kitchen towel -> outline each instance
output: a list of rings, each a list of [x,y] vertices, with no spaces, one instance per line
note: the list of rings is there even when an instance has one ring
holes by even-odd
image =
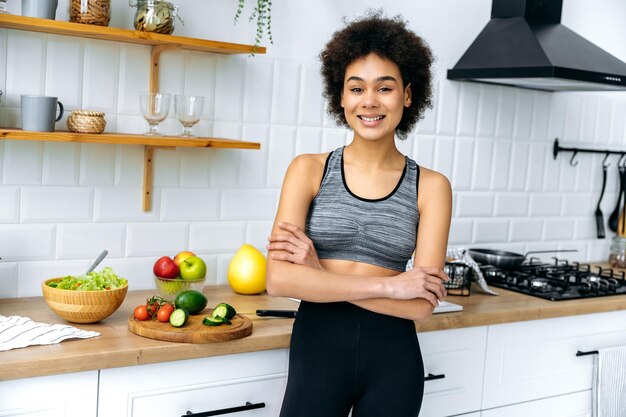
[[[58,343],[66,339],[73,338],[89,338],[101,335],[97,332],[82,330],[68,325],[40,323],[32,321],[30,318],[19,316],[4,316],[0,315],[0,351],[3,351],[35,345],[46,345]]]
[[[626,413],[626,346],[619,346],[599,349],[595,357],[592,391],[592,417],[624,417]]]

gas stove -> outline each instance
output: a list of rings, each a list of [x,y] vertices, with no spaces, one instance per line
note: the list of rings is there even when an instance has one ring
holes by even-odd
[[[610,268],[603,268],[555,258],[553,263],[544,263],[536,258],[531,258],[527,262],[512,270],[503,269],[487,265],[481,265],[480,268],[486,280],[489,285],[553,301],[608,296],[626,294],[626,280],[624,271],[617,272]]]

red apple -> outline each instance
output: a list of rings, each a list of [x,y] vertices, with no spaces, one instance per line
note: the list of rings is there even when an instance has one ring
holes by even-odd
[[[182,262],[187,258],[195,255],[193,252],[189,251],[184,251],[179,253],[173,258],[173,262],[180,267],[181,262]]]
[[[179,267],[171,258],[167,256],[163,256],[156,261],[153,268],[153,272],[157,277],[169,279],[176,278],[179,273]]]

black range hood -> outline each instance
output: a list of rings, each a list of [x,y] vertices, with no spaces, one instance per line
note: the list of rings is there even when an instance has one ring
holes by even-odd
[[[561,24],[562,0],[493,0],[491,14],[492,18],[453,68],[448,71],[447,78],[453,80],[472,81],[551,91],[626,91],[626,64],[620,60]]]

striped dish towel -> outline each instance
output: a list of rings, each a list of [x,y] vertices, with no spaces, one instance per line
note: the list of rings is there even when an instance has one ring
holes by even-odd
[[[595,357],[592,391],[592,417],[624,417],[626,414],[626,346],[618,346],[601,349],[598,349],[598,353]]]
[[[70,338],[89,338],[101,335],[97,332],[83,330],[67,325],[39,323],[32,321],[29,317],[15,316],[4,316],[0,315],[0,351],[5,351],[17,348],[26,347],[32,345],[45,345],[54,344]]]

